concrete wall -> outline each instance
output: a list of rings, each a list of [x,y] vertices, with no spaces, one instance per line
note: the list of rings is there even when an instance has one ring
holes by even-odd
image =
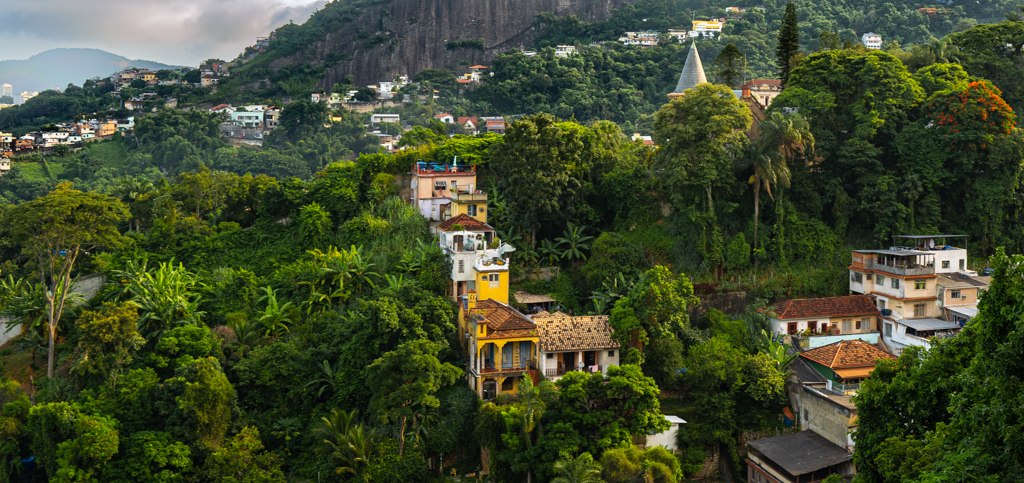
[[[800,425],[800,429],[809,429],[837,445],[844,448],[852,448],[853,444],[848,432],[856,429],[857,411],[830,399],[823,392],[825,387],[818,388],[802,385],[791,376],[787,381],[787,389],[792,407]]]
[[[0,345],[4,344],[15,337],[21,333],[20,328],[14,328],[9,332],[7,332],[8,327],[7,323],[10,318],[0,318]]]
[[[742,314],[749,302],[748,297],[746,292],[731,292],[723,293],[697,294],[701,302],[690,311],[690,317],[691,323],[697,320],[711,309],[716,309],[726,314]]]

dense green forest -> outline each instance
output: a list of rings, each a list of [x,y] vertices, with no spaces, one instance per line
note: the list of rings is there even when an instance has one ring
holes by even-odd
[[[997,270],[976,319],[962,333],[926,354],[911,350],[879,370],[862,388],[856,455],[860,481],[1007,481],[1019,472],[1020,379],[1021,256],[1024,246],[1024,135],[1015,123],[1021,92],[1013,80],[1024,23],[1019,19],[971,28],[925,50],[869,51],[831,41],[793,62],[787,86],[755,129],[749,109],[724,85],[703,84],[668,104],[629,83],[623,55],[649,55],[650,64],[679,63],[682,49],[648,50],[589,51],[567,60],[511,54],[495,62],[495,78],[477,92],[496,101],[520,83],[537,83],[517,93],[521,108],[555,112],[525,115],[510,123],[506,135],[451,136],[441,123],[423,123],[404,135],[402,152],[380,153],[359,116],[302,100],[287,106],[262,150],[228,147],[218,136],[218,115],[170,110],[137,118],[134,137],[96,143],[70,156],[26,159],[0,181],[0,314],[26,330],[2,350],[0,397],[0,482],[15,477],[32,455],[46,480],[58,481],[440,481],[482,472],[481,448],[493,481],[679,482],[699,471],[708,453],[717,452],[731,478],[742,478],[741,436],[746,431],[780,432],[788,361],[780,342],[766,337],[768,304],[785,298],[847,294],[849,249],[889,246],[892,233],[964,233],[972,269],[990,265]],[[623,348],[622,365],[605,375],[574,373],[555,382],[523,383],[518,395],[484,403],[465,384],[455,328],[449,264],[419,213],[399,196],[412,163],[455,158],[477,165],[478,185],[489,192],[487,215],[501,239],[513,245],[513,288],[551,294],[566,312],[607,315]],[[677,435],[680,454],[632,448],[632,435],[664,430],[663,413],[690,420]],[[690,310],[709,293],[746,290],[752,303],[738,313],[690,318]],[[108,278],[99,295],[84,301],[68,289],[74,277],[98,273]],[[631,141],[620,125],[628,122],[653,134],[657,148]],[[615,87],[621,98],[593,95],[601,85]],[[653,67],[648,73],[670,77],[671,68]]]

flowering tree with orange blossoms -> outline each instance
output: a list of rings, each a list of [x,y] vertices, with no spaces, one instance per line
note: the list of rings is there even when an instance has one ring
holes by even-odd
[[[995,136],[1009,134],[1015,127],[1015,115],[1011,107],[1002,99],[1000,90],[986,81],[969,82],[966,86],[938,92],[929,99],[925,106],[925,112],[932,122],[932,127],[939,129],[942,137],[950,143],[948,150],[965,150],[986,149]]]

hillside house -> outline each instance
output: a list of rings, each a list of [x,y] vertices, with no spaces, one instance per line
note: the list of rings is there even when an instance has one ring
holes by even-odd
[[[882,47],[882,39],[880,35],[873,32],[867,32],[862,35],[861,40],[862,44],[869,50],[880,50]]]
[[[478,120],[474,117],[458,117],[457,121],[463,128],[468,134],[475,135],[479,133],[478,124]]]
[[[535,383],[539,379],[537,369],[538,347],[539,339],[536,323],[506,304],[491,298],[473,302],[473,307],[468,310],[469,334],[469,362],[467,366],[467,375],[470,385],[482,399],[489,400],[500,394],[512,394],[516,392],[522,377],[530,377]]]
[[[577,371],[606,374],[608,366],[619,365],[619,350],[620,344],[612,339],[613,330],[610,325],[608,316],[570,316],[560,312],[552,313],[542,312],[531,317],[538,330],[540,347],[540,370],[548,380],[557,380],[570,371]]]
[[[455,122],[455,117],[448,113],[439,113],[441,114],[434,115],[433,118],[443,123],[449,124]]]
[[[0,158],[0,178],[5,174],[11,170],[11,163],[9,158],[5,157]]]
[[[987,289],[990,281],[990,277],[972,276],[966,273],[957,272],[937,276],[938,298],[938,303],[946,322],[956,323],[962,327],[978,313],[977,305],[982,295]]]
[[[842,341],[799,353],[801,358],[826,379],[826,387],[828,391],[844,395],[851,395],[856,394],[860,383],[869,376],[879,359],[896,359],[892,355],[867,342],[857,339]]]
[[[400,114],[372,114],[370,119],[371,127],[375,127],[381,123],[388,123],[401,124]]]
[[[880,311],[880,328],[885,344],[899,354],[905,346],[930,347],[930,338],[954,336],[961,328],[959,323],[948,322],[939,300],[938,276],[958,277],[957,273],[974,278],[978,274],[967,269],[967,250],[948,244],[944,240],[966,237],[962,235],[896,235],[893,239],[908,245],[896,245],[884,250],[853,250],[850,271],[850,293],[871,295]]]
[[[748,442],[749,450],[746,461],[748,471],[747,482],[795,483],[804,482],[819,482],[834,474],[849,478],[855,473],[851,455],[845,448],[838,446],[812,431],[806,430],[800,432],[755,440]]]
[[[879,312],[871,298],[866,295],[851,295],[837,297],[787,300],[776,304],[773,308],[775,316],[770,319],[771,331],[775,334],[797,335],[802,333],[809,334],[822,334],[826,333],[839,334],[864,333],[875,329]]]
[[[455,216],[463,212],[473,217],[482,216],[485,221],[486,195],[476,189],[476,167],[465,163],[460,165],[456,158],[452,164],[417,162],[413,167],[410,185],[412,192],[411,203],[418,208],[421,215],[430,220],[443,221],[447,213],[451,216]],[[464,210],[460,209],[452,210],[449,206],[453,201],[467,205]],[[476,208],[470,209],[469,204],[476,205]]]
[[[557,45],[555,49],[555,55],[559,57],[568,57],[577,53],[576,47],[573,45]]]
[[[704,20],[696,20],[692,21],[692,29],[690,32],[690,37],[714,38],[721,33],[725,23],[725,18],[718,18],[720,19]]]
[[[505,134],[506,128],[506,124],[503,118],[485,118],[485,125],[486,131],[490,133],[501,134]]]
[[[742,97],[750,97],[756,100],[762,107],[767,108],[770,104],[782,91],[781,80],[775,79],[753,79],[741,85]]]

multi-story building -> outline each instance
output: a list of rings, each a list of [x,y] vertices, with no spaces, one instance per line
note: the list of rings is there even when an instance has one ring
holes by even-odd
[[[9,158],[5,157],[0,157],[0,177],[4,176],[8,172],[10,171],[11,167],[11,163]]]
[[[419,211],[421,215],[433,221],[444,221],[446,212],[453,216],[460,214],[459,210],[448,206],[454,202],[464,204],[474,204],[479,207],[475,211],[479,214],[481,208],[486,209],[486,195],[482,202],[469,199],[477,196],[476,167],[467,163],[459,164],[457,158],[450,164],[417,162],[413,167],[410,187],[412,191],[411,202]],[[465,213],[469,211],[467,205]]]
[[[880,35],[872,32],[867,32],[862,35],[861,40],[862,44],[869,50],[880,50],[882,46],[882,39]]]
[[[956,323],[962,327],[978,313],[977,305],[980,298],[987,289],[990,281],[990,277],[972,276],[968,273],[959,272],[939,275],[937,279],[938,293],[938,304],[944,318],[948,322]]]
[[[280,109],[275,107],[271,107],[264,111],[264,128],[265,132],[268,132],[279,126]]]
[[[775,97],[777,97],[782,91],[781,81],[777,79],[753,79],[741,85],[742,97],[750,97],[754,99],[763,107],[767,108]]]
[[[850,293],[870,295],[881,313],[878,330],[882,333],[884,342],[898,354],[905,347],[911,345],[928,348],[930,338],[953,336],[962,327],[958,324],[947,322],[939,300],[939,277],[959,273],[969,277],[976,277],[977,273],[967,270],[967,250],[943,243],[947,239],[966,238],[958,235],[941,235],[907,236],[894,236],[897,241],[909,242],[909,246],[895,246],[882,250],[853,250],[850,272]]]
[[[649,31],[635,31],[625,32],[624,36],[620,37],[618,40],[625,45],[634,45],[639,46],[642,48],[657,46],[659,42],[659,31],[647,30]]]
[[[2,91],[0,91],[0,97],[7,96],[13,99],[14,95],[13,86],[7,82],[2,85]]]
[[[724,17],[719,19],[707,20],[696,20],[692,21],[692,29],[690,35],[692,37],[703,37],[712,38],[721,33],[725,23]]]
[[[577,51],[575,45],[557,45],[555,51],[556,56],[561,57],[568,57],[572,55],[576,54]]]

